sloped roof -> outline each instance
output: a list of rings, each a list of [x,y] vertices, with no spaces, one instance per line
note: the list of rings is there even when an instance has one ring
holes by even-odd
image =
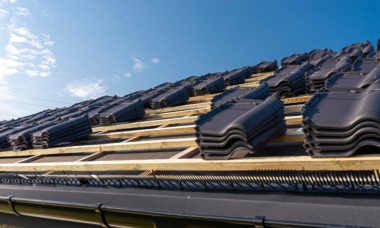
[[[0,203],[11,202],[5,211],[26,214],[22,207],[22,198],[35,208],[51,204],[68,211],[74,206],[89,209],[88,205],[76,205],[75,200],[69,200],[70,196],[75,198],[75,188],[85,191],[91,192],[91,204],[95,201],[101,204],[112,204],[104,198],[106,193],[111,195],[116,203],[118,191],[108,190],[104,187],[127,189],[134,187],[152,188],[157,196],[159,189],[186,191],[201,191],[214,192],[247,191],[251,192],[264,191],[287,191],[308,193],[319,192],[370,192],[378,194],[379,180],[380,156],[376,154],[346,158],[337,158],[315,159],[306,154],[303,147],[304,137],[301,113],[305,103],[312,99],[312,94],[299,93],[283,99],[287,132],[246,158],[233,160],[205,161],[201,158],[195,135],[195,122],[200,115],[210,112],[212,98],[221,92],[214,93],[190,97],[185,104],[155,109],[146,108],[144,117],[129,122],[115,123],[105,126],[93,125],[91,134],[88,138],[74,141],[61,146],[44,149],[32,149],[17,151],[6,149],[0,152]],[[142,95],[150,97],[155,91],[166,92],[177,83],[158,86],[147,91],[130,94],[124,97],[103,97],[95,100],[82,102],[65,109],[49,110],[28,117],[1,123],[3,132],[46,117],[47,113],[56,113],[67,114],[92,105],[97,108],[113,102],[117,106]],[[227,86],[226,90],[239,87],[255,88],[266,79],[276,77],[276,72],[259,73],[256,71],[241,84]],[[62,184],[67,186],[67,195],[60,191],[64,196],[57,197],[59,203],[54,204],[54,195],[39,204],[44,193],[37,193],[42,189],[47,192],[56,192]],[[147,212],[150,208],[139,208],[135,205],[131,210],[135,213]],[[133,194],[147,207],[143,195],[137,190]],[[122,203],[117,207],[125,213],[130,205]],[[214,210],[208,218],[225,215]],[[308,220],[314,224],[322,221],[322,217]],[[358,225],[374,224],[366,220],[358,221]],[[345,207],[341,202],[339,208],[342,216]],[[340,221],[331,219],[331,224],[344,224]],[[149,200],[165,200],[150,195]],[[231,220],[246,221],[247,217],[240,220],[236,216]],[[57,219],[69,219],[54,215],[50,216]],[[296,202],[299,197],[294,197],[288,201]],[[160,215],[169,212],[164,210],[158,210]],[[14,190],[19,184],[23,186],[21,190]],[[207,207],[204,203],[198,202],[199,207]],[[369,58],[376,56],[379,52],[374,52]],[[185,216],[196,217],[196,215],[189,213]],[[43,216],[37,212],[31,216]],[[102,194],[92,193],[100,190]],[[13,198],[5,197],[14,194]],[[186,192],[186,197],[192,194]],[[99,205],[98,211],[103,211]],[[226,194],[225,199],[230,199]],[[228,208],[227,204],[222,206]]]

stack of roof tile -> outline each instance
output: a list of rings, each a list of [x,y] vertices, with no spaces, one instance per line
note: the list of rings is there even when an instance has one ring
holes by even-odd
[[[171,83],[164,83],[149,90],[145,91],[145,93],[141,96],[138,98],[144,105],[144,107],[149,107],[151,99],[152,99],[169,90],[174,85]]]
[[[325,60],[315,69],[313,71],[308,73],[307,81],[308,81],[310,87],[310,91],[314,92],[324,87],[325,83],[325,81],[329,79],[334,73],[349,71],[351,68],[353,62],[352,59],[347,56],[344,56],[339,59],[329,58]]]
[[[347,56],[354,60],[358,58],[365,57],[366,57],[371,54],[372,51],[373,53],[373,48],[370,42],[366,41],[365,42],[361,42],[352,44],[345,47],[340,50],[334,57],[335,58],[339,58],[345,56]]]
[[[89,118],[91,125],[99,125],[98,119],[99,113],[103,111],[104,110],[106,110],[105,106],[89,106],[85,111]]]
[[[239,87],[231,89],[226,91],[221,94],[214,96],[212,100],[211,101],[211,106],[213,109],[218,107],[225,103],[234,101],[235,100],[243,99],[262,100],[266,99],[270,94],[270,92],[269,88],[265,82],[261,84],[260,85],[260,86],[256,88],[241,88]]]
[[[355,61],[351,68],[351,71],[356,71],[362,74],[366,74],[373,70],[376,66],[378,66],[380,62],[377,61],[372,58],[362,58],[364,59],[359,59]]]
[[[305,141],[304,146],[307,152],[314,157],[344,157],[351,156],[360,149],[367,146],[380,148],[380,82],[376,81],[366,89],[358,90],[334,91],[321,91],[315,94],[311,100],[306,104],[303,113],[303,130],[305,134]]]
[[[144,105],[141,101],[137,100],[138,101],[125,101],[121,103],[107,109],[99,113],[97,117],[99,125],[107,125],[112,123],[123,122],[136,119],[141,118],[145,115]]]
[[[9,136],[8,139],[12,148],[14,151],[18,151],[27,149],[32,148],[32,134],[35,132],[57,124],[57,121],[53,122],[52,120],[51,122],[47,122],[42,124],[31,127],[24,130],[16,133]]]
[[[66,142],[70,142],[79,139],[84,138],[90,135],[92,131],[91,128],[90,123],[87,116],[83,114],[83,116],[65,121],[43,129],[32,134],[32,142],[34,148],[47,148]]]
[[[342,72],[350,71],[353,63],[355,60],[359,60],[364,57],[373,57],[373,47],[370,42],[366,41],[366,42],[357,43],[349,45],[343,48],[331,58],[328,58],[321,62],[321,64],[310,73],[308,79],[309,85],[312,92],[316,91],[324,86],[326,81],[333,75],[337,73]]]
[[[153,98],[150,102],[150,106],[152,109],[156,109],[171,106],[178,105],[186,103],[189,98],[189,86],[185,85],[183,85],[176,87],[172,88],[165,92]]]
[[[184,86],[186,88],[189,97],[194,96],[193,92],[194,88],[195,85],[200,81],[200,77],[196,76],[190,76],[182,80],[178,81],[174,84],[174,87]]]
[[[255,66],[254,66],[252,74],[262,73],[267,72],[274,71],[278,68],[277,61],[275,60],[271,61],[265,61],[261,62]]]
[[[380,63],[373,60],[367,59],[363,59],[361,60],[357,60],[352,69],[354,71],[344,72],[338,73],[333,75],[330,79],[326,81],[325,86],[328,90],[343,90],[358,89],[362,89],[367,87],[380,78]]]
[[[249,67],[245,67],[228,72],[223,74],[224,82],[225,80],[226,85],[235,85],[244,83],[246,78],[247,78],[253,74],[256,70],[256,66],[251,67],[250,65]],[[264,66],[264,63],[263,64]]]
[[[283,134],[286,130],[286,126],[284,120],[284,110],[282,102],[277,96],[274,95],[263,101],[255,100],[237,100],[233,102],[223,104],[217,108],[206,114],[201,116],[196,122],[196,129],[197,141],[200,147],[201,153],[204,159],[221,159],[238,158],[243,157],[266,144],[276,137]]]
[[[309,52],[309,59],[308,59],[310,64],[314,66],[318,66],[322,63],[327,59],[331,57],[333,53],[330,49],[314,49],[313,51]]]
[[[196,76],[190,76],[186,78],[178,81],[174,83],[174,86],[185,85],[190,85],[195,84],[199,81],[200,77]]]
[[[104,102],[96,102],[93,104],[89,105],[81,110],[84,112],[86,112],[92,125],[99,125],[99,119],[100,113],[105,112],[110,109],[119,105],[124,101],[128,99],[123,98],[113,97],[112,99],[107,102],[103,103]]]
[[[281,64],[282,66],[291,65],[299,65],[306,61],[307,61],[308,57],[307,53],[303,53],[301,54],[294,54],[290,56],[286,57],[281,60]]]
[[[362,49],[363,57],[370,57],[371,55],[374,51],[374,49],[372,45],[369,41],[366,41]]]
[[[92,100],[91,100],[87,102],[85,106],[84,104],[81,108],[82,111],[87,114],[91,124],[94,125],[99,125],[97,117],[99,113],[100,112],[105,109],[108,105],[112,104],[112,102],[117,98],[114,96],[105,96]]]
[[[208,76],[201,79],[201,81],[194,85],[193,90],[193,94],[196,96],[215,93],[220,92],[224,90],[226,86],[224,80],[224,79],[220,74],[217,74],[213,75],[208,75]]]
[[[0,131],[0,149],[4,149],[9,147],[10,145],[8,138],[9,135],[12,134],[15,130],[12,128],[2,128]]]
[[[138,99],[145,94],[146,91],[142,90],[140,90],[129,94],[124,97],[129,100],[134,100]]]
[[[277,93],[281,97],[286,97],[300,94],[306,92],[307,88],[307,84],[305,76],[306,72],[312,68],[313,66],[307,62],[300,65],[288,65],[284,66],[275,72],[273,76],[269,78],[264,80],[268,85],[270,89],[271,93]]]

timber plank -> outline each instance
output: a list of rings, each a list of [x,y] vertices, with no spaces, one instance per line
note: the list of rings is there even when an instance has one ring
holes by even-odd
[[[25,156],[44,155],[59,154],[82,153],[93,153],[105,151],[120,151],[135,150],[158,149],[164,149],[179,148],[197,146],[195,138],[190,137],[192,138],[174,139],[156,140],[131,142],[113,143],[96,145],[80,146],[65,147],[61,147],[46,149],[36,149],[21,151],[5,151],[0,153],[0,157],[12,157]]]
[[[153,119],[168,118],[181,117],[191,115],[197,115],[206,113],[210,111],[211,110],[210,107],[206,107],[208,108],[200,108],[188,110],[184,110],[172,112],[163,113],[149,114],[143,117],[145,118],[142,119],[146,120]]]
[[[158,109],[146,109],[145,112],[147,114],[155,114],[171,112],[178,111],[188,110],[193,109],[206,108],[210,107],[211,103],[209,102],[201,102],[203,103],[190,104],[178,106],[164,108]]]
[[[8,164],[0,164],[0,171],[4,172],[39,171],[90,171],[131,170],[156,170],[211,171],[223,171],[266,170],[299,170],[322,171],[373,170],[379,170],[380,166],[380,155],[361,155],[347,158],[313,158],[309,156],[266,157],[247,158],[231,160],[220,160],[206,161],[202,159],[166,159],[144,160],[129,160],[107,161],[61,162],[55,162],[32,164],[28,163]]]
[[[169,124],[183,124],[194,123],[194,121],[196,121],[198,117],[196,116],[191,116],[189,117],[183,117],[166,119],[150,121],[144,121],[129,123],[122,124],[118,124],[107,126],[97,127],[93,128],[93,132],[110,131],[123,130],[135,128],[148,127],[152,127],[164,125]]]
[[[140,130],[126,131],[110,133],[102,134],[98,134],[90,136],[90,139],[102,139],[125,138],[139,136],[158,136],[165,135],[186,134],[191,134],[195,133],[195,125],[188,125],[184,126],[166,127],[160,128],[148,129]]]

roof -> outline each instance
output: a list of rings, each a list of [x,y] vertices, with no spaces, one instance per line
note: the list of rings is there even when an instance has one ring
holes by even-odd
[[[176,91],[177,83],[161,85],[144,92],[135,93],[122,97],[105,97],[76,104],[67,109],[48,110],[29,117],[0,123],[5,128],[12,129],[59,115],[61,125],[76,117],[65,117],[78,111],[80,115],[93,108],[104,109],[108,116],[116,106],[131,108],[128,104],[133,100],[143,107],[144,116],[120,122],[117,117],[104,121],[98,121],[97,112],[88,124],[92,124],[92,132],[89,136],[45,149],[30,149],[13,151],[8,148],[0,152],[0,191],[3,201],[14,202],[16,206],[28,201],[32,202],[31,207],[46,206],[56,201],[69,212],[71,206],[89,208],[84,201],[92,199],[91,206],[95,202],[108,206],[110,200],[113,207],[134,215],[144,212],[152,216],[167,214],[171,217],[202,218],[226,222],[254,224],[249,216],[264,216],[272,219],[274,223],[290,224],[295,221],[304,221],[297,225],[313,224],[357,225],[365,226],[377,223],[375,216],[371,219],[341,221],[338,217],[358,213],[364,214],[372,209],[355,207],[348,210],[346,205],[357,204],[366,205],[365,195],[350,197],[346,204],[338,200],[343,192],[370,193],[373,198],[377,198],[380,181],[379,174],[380,154],[367,154],[344,158],[329,158],[317,159],[309,156],[303,146],[305,135],[302,129],[305,124],[302,112],[306,104],[314,95],[304,93],[308,82],[302,77],[296,80],[295,85],[288,85],[293,96],[281,98],[287,131],[243,159],[206,161],[201,156],[202,152],[198,146],[196,122],[200,115],[209,113],[212,108],[212,99],[224,91],[235,88],[255,88],[268,79],[282,75],[283,70],[273,71],[273,64],[263,64],[271,67],[270,72],[253,67],[250,75],[240,84],[197,90],[195,96],[188,90],[183,90],[185,101],[172,98],[171,91]],[[153,200],[173,200],[172,207],[152,212],[147,195]],[[307,216],[319,212],[329,212],[327,204],[337,202],[334,210],[339,216],[335,217]],[[283,209],[292,205],[292,210],[275,214],[272,209],[280,205],[274,205],[273,199],[284,201]],[[193,77],[188,79],[195,85],[207,85],[206,80],[214,81],[214,74],[200,77],[198,82]],[[306,194],[316,192],[330,193],[324,199],[324,203],[316,202]],[[155,109],[147,107],[154,97],[167,100],[165,106]],[[138,199],[141,204],[132,206],[121,199],[119,194]],[[294,68],[301,60],[292,56],[283,67]],[[249,192],[250,194],[237,194],[249,203],[245,206],[237,207],[241,203],[232,192]],[[268,211],[260,210],[256,205],[259,198],[268,207]],[[345,48],[333,57],[340,58],[351,48]],[[263,198],[258,192],[278,192]],[[83,191],[92,194],[95,198],[81,197]],[[307,198],[303,203],[295,205],[298,200]],[[7,199],[7,195],[14,195],[14,201]],[[27,214],[20,206],[19,214]],[[67,219],[57,215],[51,216],[57,219]],[[289,215],[289,219],[284,222],[283,215]],[[191,195],[196,195],[195,199],[186,200]],[[218,206],[214,204],[215,200],[223,202]],[[199,210],[198,214],[191,214],[191,210]],[[287,77],[295,71],[286,71]],[[136,187],[149,189],[136,191]],[[180,207],[187,203],[191,203],[189,207]],[[175,212],[179,208],[187,213]],[[312,69],[324,71],[323,67]],[[107,108],[109,103],[113,103],[112,108]],[[37,192],[46,190],[46,195]],[[216,208],[227,208],[223,212]],[[308,211],[297,215],[297,211]],[[11,207],[7,207],[7,211],[15,209]],[[235,206],[230,208],[228,202]],[[290,191],[294,194],[283,194]],[[57,193],[64,195],[58,198]],[[32,216],[43,216],[37,213]],[[222,191],[225,195],[216,193]]]

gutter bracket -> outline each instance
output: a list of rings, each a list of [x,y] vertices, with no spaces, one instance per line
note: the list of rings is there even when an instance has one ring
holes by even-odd
[[[95,213],[97,214],[99,221],[100,225],[105,228],[110,228],[110,227],[105,218],[104,212],[101,207],[102,207],[102,204],[100,203],[96,205],[95,209]]]
[[[21,216],[21,214],[19,214],[15,208],[15,203],[16,202],[12,201],[12,199],[14,196],[12,195],[8,197],[7,201],[11,208],[14,214],[18,216]]]
[[[254,228],[265,228],[265,216],[255,216],[253,220],[253,222]]]

